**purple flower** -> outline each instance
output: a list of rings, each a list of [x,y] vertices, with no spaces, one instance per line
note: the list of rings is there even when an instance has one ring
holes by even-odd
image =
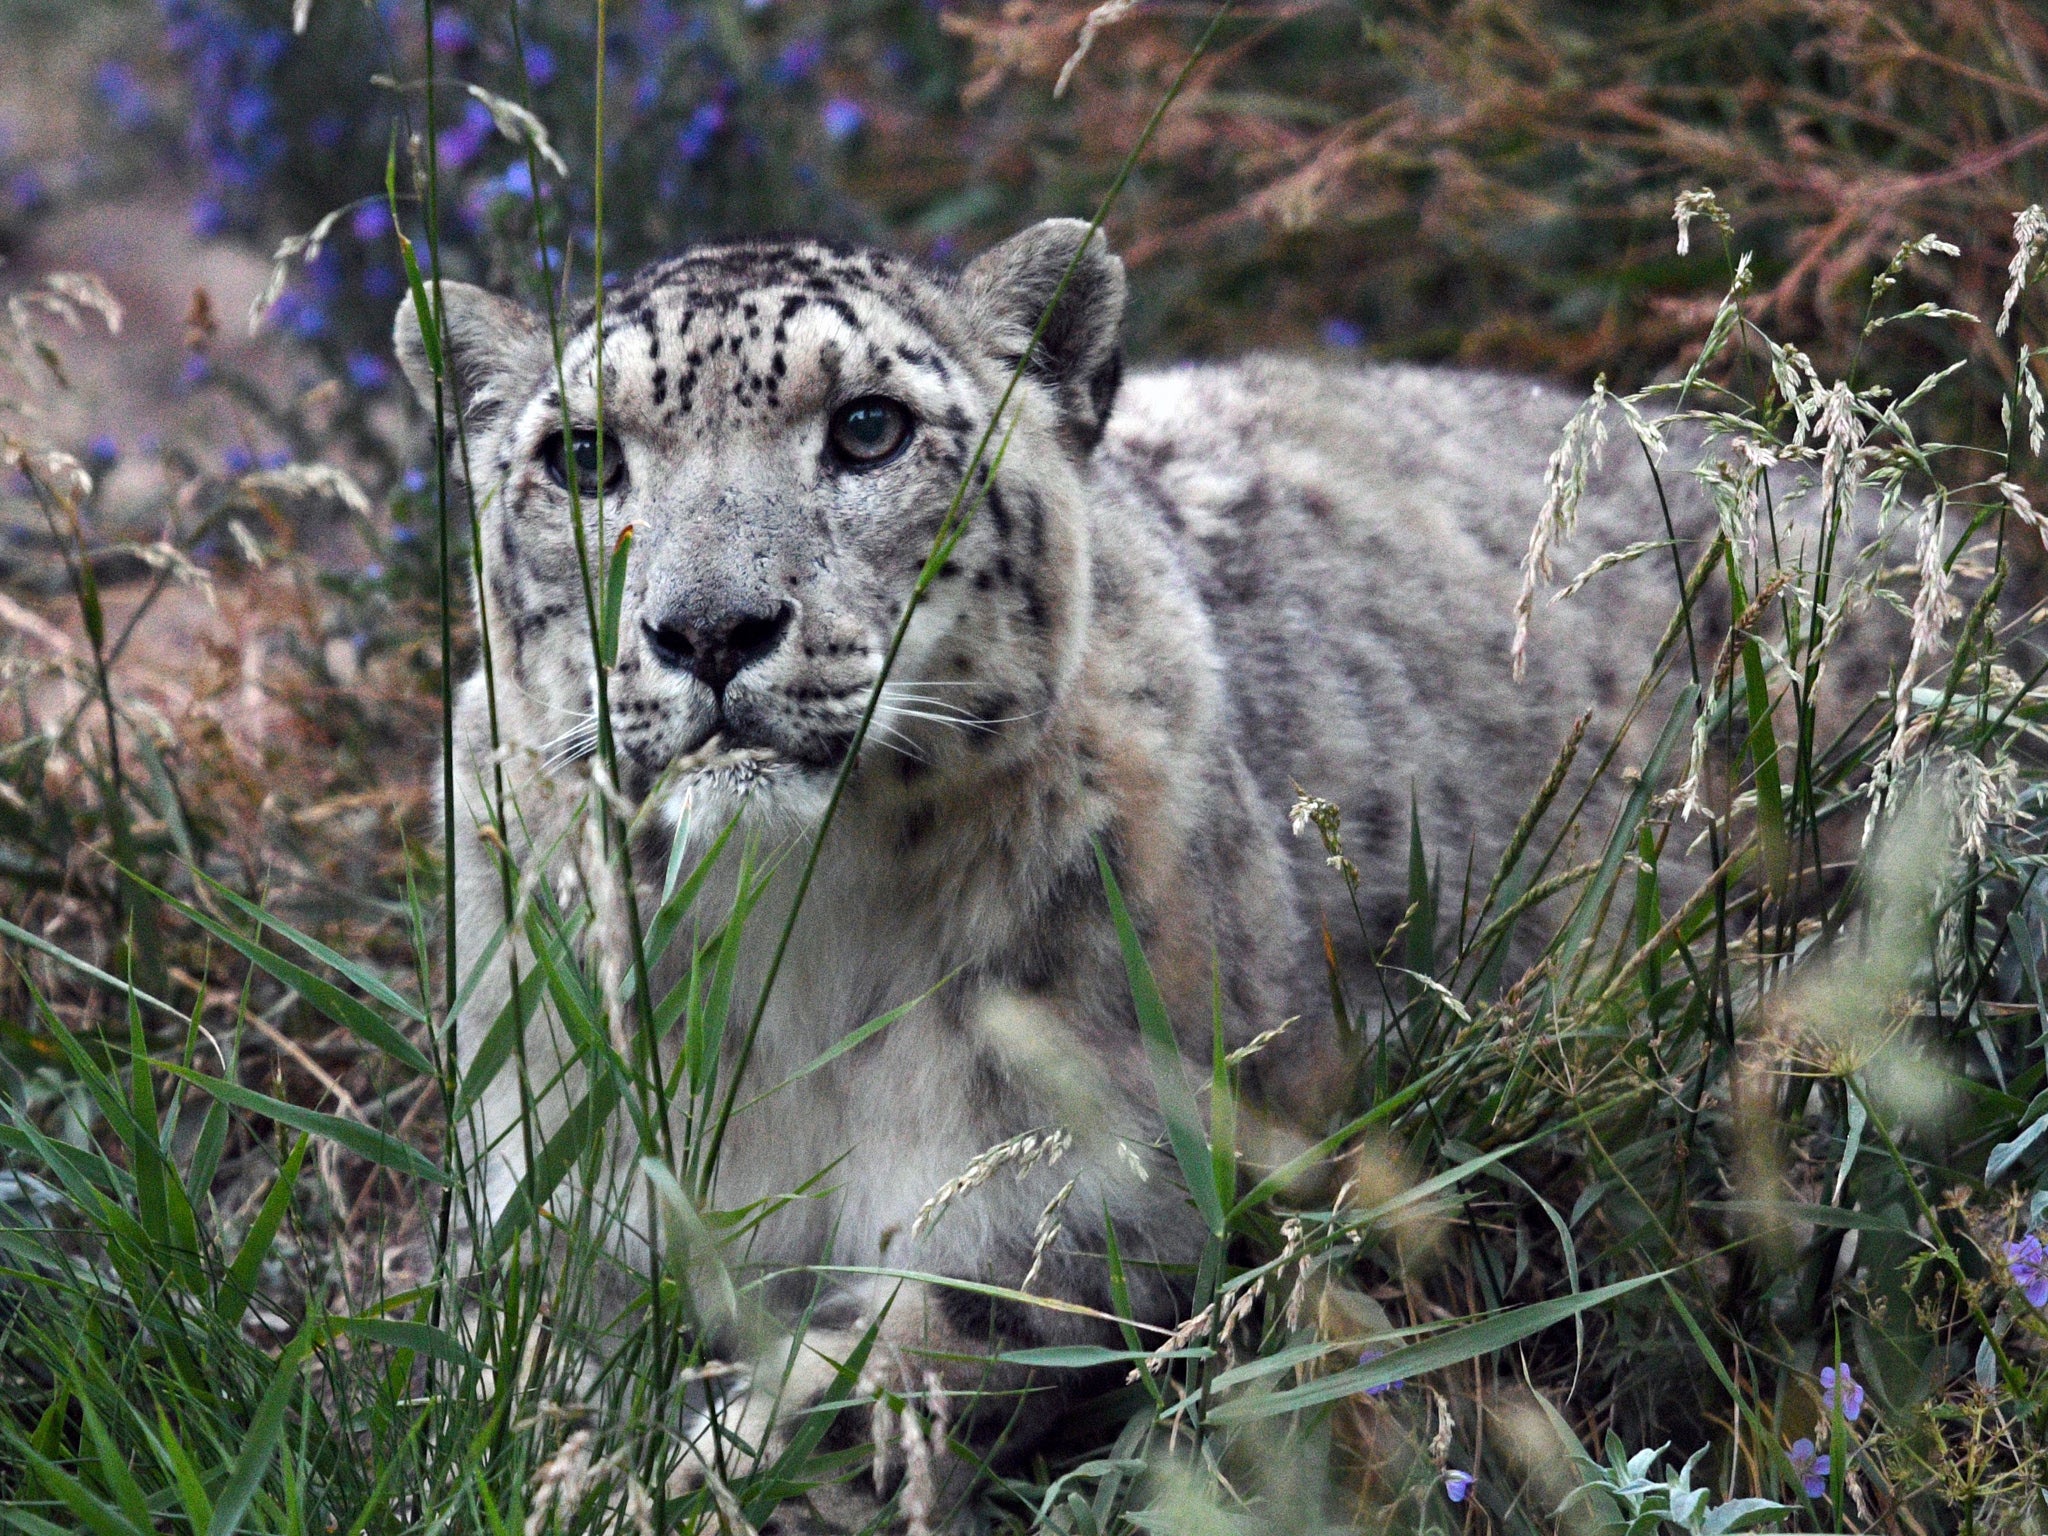
[[[1402,1388],[1406,1385],[1405,1379],[1396,1379],[1378,1385],[1365,1388],[1364,1392],[1367,1396],[1377,1398]],[[1382,1357],[1385,1352],[1377,1349],[1368,1349],[1360,1353],[1358,1362],[1362,1367]]]
[[[270,121],[275,106],[269,92],[260,87],[248,86],[235,91],[230,97],[227,106],[226,121],[231,132],[237,140],[255,137]]]
[[[545,44],[529,43],[525,50],[525,59],[527,78],[534,86],[546,86],[556,77],[557,67],[553,52]]]
[[[724,127],[726,120],[726,110],[721,102],[714,100],[703,103],[695,110],[688,122],[678,133],[676,142],[679,154],[687,161],[700,160],[709,148],[712,140]]]
[[[231,445],[223,452],[223,464],[228,473],[235,475],[246,474],[255,467],[255,458],[247,449],[237,445]]]
[[[1821,1498],[1826,1494],[1831,1468],[1831,1459],[1827,1454],[1819,1452],[1812,1440],[1802,1437],[1793,1442],[1789,1459],[1795,1475],[1799,1477],[1808,1498]]]
[[[16,211],[24,213],[33,212],[45,206],[49,200],[48,188],[41,175],[33,169],[22,169],[11,178],[8,189],[8,200]]]
[[[858,131],[865,121],[866,114],[863,106],[849,98],[836,96],[825,102],[821,115],[824,129],[828,137],[836,142],[844,141]]]
[[[92,439],[86,450],[88,459],[99,465],[110,465],[120,456],[117,441],[110,435],[102,434]]]
[[[387,265],[378,265],[365,268],[361,282],[362,290],[367,297],[380,301],[394,298],[401,291],[402,283],[398,268]]]
[[[375,241],[381,239],[391,228],[389,209],[382,200],[372,200],[360,204],[350,216],[350,230],[354,237],[363,241]]]
[[[181,368],[180,377],[181,383],[188,387],[196,386],[206,381],[211,373],[207,358],[197,354],[187,355]]]
[[[457,124],[442,131],[436,138],[437,154],[444,168],[454,171],[464,170],[481,150],[495,129],[489,109],[480,102],[472,100],[466,106],[462,120]]]
[[[404,546],[414,543],[418,536],[416,531],[411,525],[401,522],[393,524],[390,535],[390,542],[395,545]],[[408,481],[418,471],[408,471]]]
[[[210,196],[202,196],[194,200],[191,208],[190,225],[193,234],[201,238],[213,238],[223,233],[228,225],[228,212],[220,199]]]
[[[425,472],[416,467],[406,469],[402,479],[402,485],[406,492],[415,495],[423,494],[429,485]],[[398,536],[395,528],[394,537]]]
[[[145,126],[154,118],[154,105],[132,67],[124,61],[111,61],[102,65],[95,75],[95,88],[112,115],[117,127],[132,132]]]
[[[1863,1387],[1854,1381],[1848,1363],[1842,1363],[1832,1367],[1823,1367],[1819,1375],[1823,1388],[1821,1401],[1823,1408],[1831,1413],[1839,1406],[1843,1419],[1850,1422],[1857,1421],[1864,1403],[1865,1392]]]
[[[1470,1473],[1454,1469],[1446,1472],[1444,1476],[1444,1487],[1446,1496],[1451,1503],[1464,1503],[1476,1481]]]
[[[787,86],[799,83],[809,78],[823,60],[824,44],[817,39],[808,38],[791,41],[766,68],[763,73],[772,85]]]
[[[1332,317],[1324,321],[1321,331],[1322,340],[1328,346],[1349,349],[1359,347],[1364,341],[1363,331],[1356,323],[1338,317]]]
[[[470,23],[459,14],[449,11],[439,11],[434,16],[432,29],[434,46],[438,51],[455,54],[467,51],[475,43],[475,32]]]
[[[2010,1278],[2032,1307],[2039,1308],[2048,1307],[2048,1255],[2039,1236],[2030,1234],[2019,1242],[2006,1244],[2005,1255]]]
[[[391,365],[373,352],[349,352],[348,357],[348,382],[358,389],[381,389],[391,382]]]

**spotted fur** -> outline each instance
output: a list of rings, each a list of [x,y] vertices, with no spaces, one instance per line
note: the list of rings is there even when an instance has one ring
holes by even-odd
[[[1231,1045],[1299,1016],[1294,1049],[1268,1052],[1265,1085],[1315,1058],[1329,1005],[1324,914],[1358,1000],[1373,995],[1342,887],[1286,816],[1297,784],[1341,803],[1367,925],[1383,941],[1405,916],[1411,815],[1449,889],[1472,867],[1483,881],[1580,710],[1595,711],[1588,760],[1603,749],[1668,614],[1668,569],[1639,561],[1539,620],[1529,680],[1508,675],[1515,576],[1548,455],[1575,402],[1548,387],[1481,374],[1269,360],[1122,375],[1123,268],[1099,238],[1066,221],[1038,225],[951,278],[887,253],[808,242],[711,245],[645,269],[608,292],[602,317],[603,418],[626,458],[625,488],[585,512],[593,561],[623,523],[636,530],[610,702],[625,800],[656,804],[634,858],[656,883],[679,834],[700,845],[735,816],[758,856],[784,859],[742,942],[738,997],[758,988],[802,858],[916,578],[983,436],[1001,453],[964,535],[914,616],[832,829],[751,1059],[742,1103],[784,1081],[857,1025],[921,998],[889,1028],[737,1117],[717,1169],[715,1201],[729,1208],[790,1193],[825,1168],[829,1194],[793,1201],[753,1233],[747,1263],[880,1265],[1017,1287],[1045,1204],[1076,1179],[1035,1290],[1106,1310],[1103,1215],[1113,1220],[1144,1321],[1172,1322],[1204,1236],[1169,1159],[1096,855],[1112,866],[1188,1054],[1206,1061],[1214,995]],[[542,447],[565,419],[553,354],[541,322],[475,289],[446,285],[450,362],[482,513],[482,609],[497,668],[495,757],[482,676],[460,693],[457,774],[465,822],[489,823],[497,764],[520,811],[505,834],[522,865],[565,861],[567,809],[587,791],[593,680],[584,591],[567,496],[547,478]],[[887,1354],[1115,1338],[1076,1314],[913,1290],[888,1308]],[[716,691],[660,654],[654,636],[736,614],[781,615],[779,637]],[[1020,1180],[1001,1174],[915,1234],[919,1205],[984,1150],[1031,1128],[1070,1128],[1074,1151]],[[834,463],[825,439],[835,409],[872,394],[904,402],[917,426],[898,458],[858,471]],[[500,876],[484,840],[465,831],[454,850],[463,965],[474,964],[504,917]],[[511,1073],[485,1098],[472,1134],[490,1169],[485,1205],[501,1208],[524,1167]],[[1596,549],[1662,533],[1643,476],[1614,473],[1582,511]],[[600,329],[588,314],[571,323],[560,360],[571,422],[595,427]],[[528,1043],[542,1141],[577,1090],[550,1086],[569,1053],[542,1012]],[[856,1332],[892,1290],[849,1280],[828,1298],[828,1321]],[[504,1003],[504,981],[487,979],[459,1022],[465,1064]],[[1006,382],[1047,305],[1052,309],[1009,415],[989,431]],[[409,307],[397,326],[400,356],[425,395],[433,389]],[[715,917],[733,890],[731,853],[703,901]],[[954,1361],[929,1367],[959,1384],[1001,1376]],[[758,1388],[743,1433],[768,1434]]]

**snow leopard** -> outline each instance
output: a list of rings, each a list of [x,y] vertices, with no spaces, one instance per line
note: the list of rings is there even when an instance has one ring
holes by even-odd
[[[721,1065],[742,1077],[713,1167],[690,1186],[710,1207],[758,1214],[727,1256],[737,1277],[769,1275],[776,1329],[747,1339],[706,1423],[730,1466],[771,1454],[866,1340],[865,1377],[911,1397],[1013,1394],[993,1421],[1012,1455],[1056,1424],[1067,1377],[998,1358],[1063,1343],[1123,1346],[1115,1315],[1162,1334],[1182,1318],[1211,1223],[1191,1198],[1165,1133],[1158,1042],[1134,998],[1155,995],[1194,1084],[1212,1056],[1285,1030],[1243,1063],[1246,1122],[1297,1148],[1332,1058],[1332,973],[1363,1008],[1381,949],[1409,918],[1414,840],[1444,882],[1487,877],[1575,729],[1580,758],[1639,766],[1641,742],[1616,738],[1673,611],[1671,553],[1633,561],[1536,617],[1522,681],[1511,664],[1520,567],[1558,436],[1579,400],[1552,385],[1474,370],[1275,357],[1126,370],[1124,265],[1087,223],[1049,220],[949,272],[889,251],[809,239],[711,242],[623,277],[559,325],[473,285],[439,283],[439,346],[431,356],[409,301],[396,321],[396,352],[424,402],[440,400],[476,506],[479,631],[490,658],[456,700],[456,953],[465,977],[488,958],[456,1024],[462,1070],[503,1059],[510,956],[535,973],[524,930],[501,944],[508,911],[576,870],[594,892],[589,832],[600,799],[630,831],[631,888],[611,898],[649,933],[676,871],[718,848],[694,900],[709,929],[746,893]],[[589,1041],[569,1041],[543,998],[525,1029],[523,1076],[501,1069],[466,1127],[486,1220],[517,1201],[529,1162],[589,1090]],[[1578,508],[1583,538],[1597,550],[1676,535],[1686,565],[1713,514],[1677,483],[1668,524],[1642,464],[1619,454]],[[1304,791],[1337,807],[1356,892],[1289,815]],[[625,1011],[669,993],[692,946],[675,942]],[[593,622],[612,634],[604,681],[611,752],[600,741]],[[1624,773],[1596,784],[1582,820],[1605,831]],[[600,619],[619,529],[633,530],[616,607]],[[1105,1255],[1113,1237],[1127,1284],[1115,1296]]]

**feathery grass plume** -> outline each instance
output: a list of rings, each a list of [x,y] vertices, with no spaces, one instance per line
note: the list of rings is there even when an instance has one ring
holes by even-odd
[[[1734,232],[1732,220],[1721,207],[1711,187],[1679,192],[1674,202],[1673,217],[1677,227],[1676,250],[1680,257],[1688,255],[1690,250],[1691,223],[1697,218],[1704,218],[1726,237],[1732,237]]]
[[[1591,395],[1567,423],[1561,443],[1547,462],[1544,477],[1546,496],[1534,522],[1521,566],[1521,584],[1514,606],[1514,633],[1511,650],[1513,676],[1520,681],[1526,669],[1530,622],[1538,583],[1553,579],[1553,547],[1569,540],[1576,524],[1577,509],[1590,478],[1599,463],[1607,435],[1605,409],[1610,400],[1604,376],[1596,381]]]
[[[2009,283],[2002,300],[1995,330],[2001,337],[2007,332],[2015,310],[2026,287],[2035,279],[2044,254],[2048,254],[2048,212],[2035,202],[2013,215],[2012,236],[2015,249],[2008,266]]]
[[[912,1221],[912,1236],[921,1236],[939,1222],[948,1207],[962,1196],[983,1185],[998,1172],[1008,1167],[1019,1182],[1042,1160],[1049,1168],[1056,1165],[1073,1144],[1073,1133],[1062,1127],[1028,1131],[996,1144],[974,1158],[962,1172],[946,1182],[920,1206]]]

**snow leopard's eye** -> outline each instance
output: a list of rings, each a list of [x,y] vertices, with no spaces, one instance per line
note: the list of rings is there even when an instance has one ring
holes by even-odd
[[[832,417],[827,438],[833,457],[848,467],[867,468],[884,463],[899,453],[912,434],[913,422],[907,406],[883,396],[865,396],[839,408]]]
[[[626,468],[625,456],[617,438],[609,433],[604,434],[601,448],[597,432],[579,429],[567,437],[558,432],[545,439],[539,452],[550,479],[567,490],[573,470],[578,496],[595,497],[601,485],[606,495],[616,495],[624,484]]]

